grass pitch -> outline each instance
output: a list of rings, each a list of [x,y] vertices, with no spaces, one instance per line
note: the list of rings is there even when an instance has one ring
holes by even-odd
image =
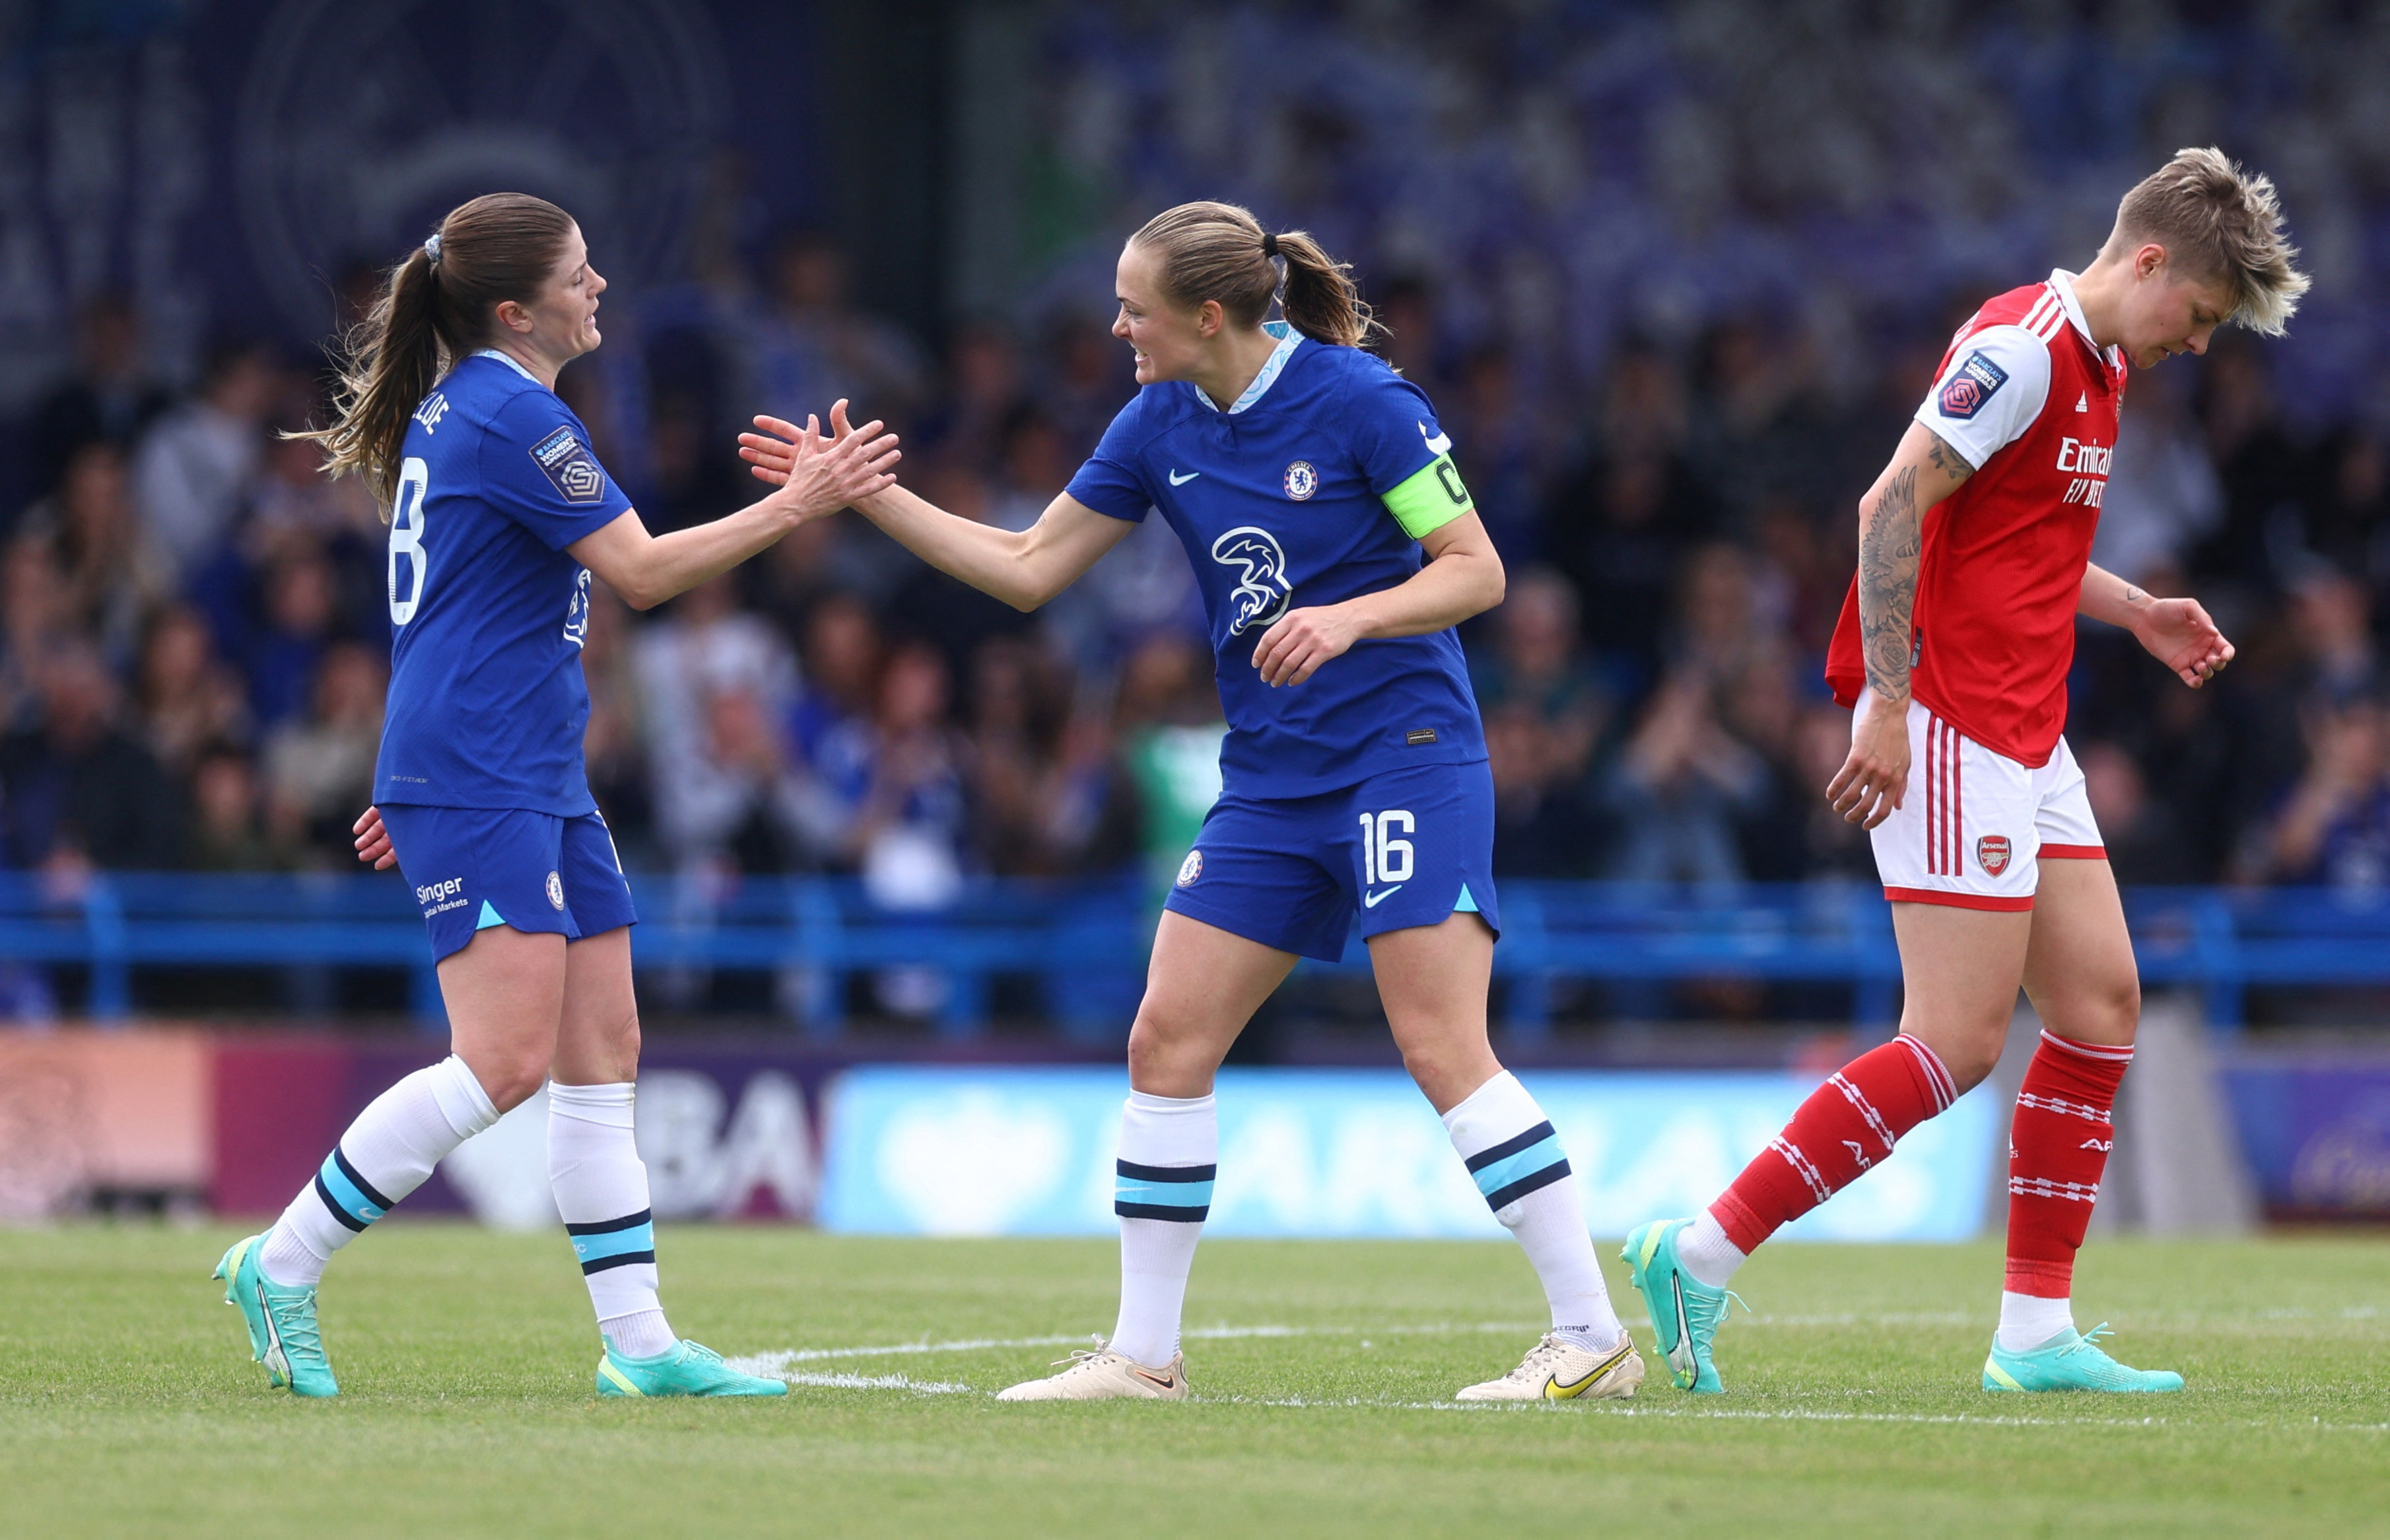
[[[757,1228],[675,1226],[663,1238],[665,1297],[679,1328],[733,1355],[767,1355],[797,1381],[785,1402],[600,1403],[590,1393],[597,1342],[563,1239],[394,1221],[340,1257],[325,1290],[324,1328],[345,1394],[326,1404],[269,1392],[209,1271],[233,1231],[96,1226],[0,1234],[0,1528],[11,1534],[483,1535],[1280,1534],[1833,1535],[2390,1534],[2390,1247],[2376,1239],[2094,1245],[2077,1277],[2084,1325],[2113,1320],[2127,1362],[2179,1367],[2191,1388],[2175,1398],[1990,1397],[1974,1389],[1998,1297],[1997,1248],[1771,1247],[1737,1281],[1753,1306],[1720,1336],[1727,1397],[1693,1400],[1655,1375],[1631,1405],[1456,1408],[1453,1389],[1508,1369],[1538,1332],[1540,1296],[1514,1248],[1464,1243],[1205,1243],[1189,1293],[1191,1405],[998,1405],[986,1397],[1111,1322],[1116,1252],[1109,1242],[882,1240]],[[1651,1331],[1609,1255],[1612,1285],[1648,1354]]]

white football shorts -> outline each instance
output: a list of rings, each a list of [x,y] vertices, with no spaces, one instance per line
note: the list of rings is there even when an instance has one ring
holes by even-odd
[[[2084,776],[2062,737],[2045,766],[2033,769],[1967,738],[1957,727],[1912,699],[1907,714],[1912,758],[1904,803],[1871,832],[1873,851],[1888,899],[1994,911],[2028,911],[2033,907],[2042,859],[2105,859],[2105,851],[2088,803]]]

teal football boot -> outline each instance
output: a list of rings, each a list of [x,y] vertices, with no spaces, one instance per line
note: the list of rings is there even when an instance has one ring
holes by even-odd
[[[1728,1302],[1742,1303],[1729,1290],[1703,1284],[1680,1266],[1675,1238],[1690,1219],[1649,1222],[1632,1231],[1621,1254],[1629,1267],[1632,1285],[1642,1294],[1664,1360],[1678,1389],[1711,1395],[1724,1391],[1712,1358],[1712,1342],[1728,1312]]]
[[[1982,1390],[1994,1392],[2094,1392],[2155,1393],[2181,1392],[2185,1384],[2180,1375],[2173,1371],[2136,1369],[2115,1362],[2095,1341],[2111,1329],[2104,1322],[2084,1335],[2069,1329],[2038,1347],[2020,1353],[2002,1350],[1996,1340],[1982,1374]]]
[[[224,1255],[212,1276],[226,1283],[225,1301],[242,1313],[254,1359],[265,1367],[271,1385],[304,1397],[329,1398],[340,1392],[324,1351],[316,1317],[316,1290],[277,1285],[263,1274],[257,1257],[264,1237],[261,1234],[238,1242]]]
[[[617,1354],[610,1342],[597,1368],[596,1390],[603,1397],[719,1396],[785,1396],[790,1387],[781,1380],[744,1374],[728,1367],[717,1353],[686,1339],[653,1357],[633,1358]]]

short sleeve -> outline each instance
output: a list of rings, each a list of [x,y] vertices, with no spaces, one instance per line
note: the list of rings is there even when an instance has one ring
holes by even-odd
[[[1471,509],[1473,503],[1451,458],[1451,441],[1442,430],[1428,397],[1414,384],[1373,360],[1359,366],[1348,398],[1346,424],[1350,446],[1368,483],[1407,533],[1418,540]]]
[[[519,523],[551,550],[560,550],[618,519],[633,506],[595,456],[582,424],[559,400],[545,391],[526,390],[514,394],[494,416],[482,447],[481,467],[483,499]]]
[[[2048,347],[2039,338],[2019,326],[1990,327],[1961,340],[1953,351],[1952,360],[1913,417],[1933,430],[1978,469],[1998,450],[2021,436],[2039,416],[2049,390],[2050,366]]]
[[[1141,521],[1154,502],[1137,469],[1137,461],[1143,445],[1146,393],[1142,391],[1120,409],[1095,451],[1070,481],[1065,493],[1086,507],[1108,516],[1131,521]]]

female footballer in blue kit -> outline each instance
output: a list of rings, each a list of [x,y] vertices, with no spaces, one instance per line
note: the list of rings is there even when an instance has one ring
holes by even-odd
[[[1133,347],[1139,386],[1087,463],[1033,528],[1019,533],[951,516],[896,486],[855,501],[856,509],[934,566],[1026,611],[1081,576],[1153,507],[1171,523],[1200,576],[1230,731],[1223,747],[1224,791],[1181,870],[1159,923],[1147,991],[1133,1027],[1115,1190],[1123,1249],[1121,1314],[1103,1351],[1075,1354],[1061,1373],[1004,1391],[1001,1400],[1185,1398],[1189,1386],[1178,1340],[1184,1290],[1215,1172],[1214,1073],[1233,1040],[1301,956],[1336,959],[1357,914],[1396,1043],[1496,1215],[1517,1235],[1546,1288],[1554,1328],[1510,1375],[1459,1391],[1461,1400],[1631,1395],[1644,1368],[1611,1307],[1567,1162],[1539,1107],[1489,1050],[1485,1002],[1498,915],[1489,869],[1494,800],[1480,723],[1454,625],[1500,602],[1505,578],[1425,395],[1360,346],[1372,325],[1345,272],[1304,234],[1267,235],[1245,209],[1202,201],[1167,210],[1130,238],[1118,263],[1116,334]],[[816,434],[761,417],[742,450],[764,480],[777,483]],[[1264,324],[1275,298],[1285,320]]]
[[[653,538],[591,452],[585,429],[552,389],[561,366],[597,347],[600,278],[572,218],[534,197],[497,193],[459,205],[399,268],[352,346],[339,420],[321,433],[333,471],[362,473],[392,513],[387,571],[394,648],[375,803],[357,823],[359,857],[380,869],[398,864],[428,921],[452,1031],[452,1056],[393,1084],[358,1115],[271,1231],[234,1245],[217,1268],[274,1384],[310,1397],[338,1393],[315,1318],[315,1288],[329,1256],[423,1182],[442,1157],[549,1082],[548,1153],[552,1189],[595,1304],[604,1342],[596,1385],[602,1395],[784,1395],[786,1384],[733,1372],[711,1351],[675,1337],[660,1308],[647,1176],[633,1138],[633,1101],[639,1038],[627,928],[636,918],[616,853],[587,788],[581,747],[589,704],[580,660],[592,573],[643,610],[745,561],[802,523],[890,484],[896,451],[876,424],[808,436],[791,473],[773,494],[718,521]]]

